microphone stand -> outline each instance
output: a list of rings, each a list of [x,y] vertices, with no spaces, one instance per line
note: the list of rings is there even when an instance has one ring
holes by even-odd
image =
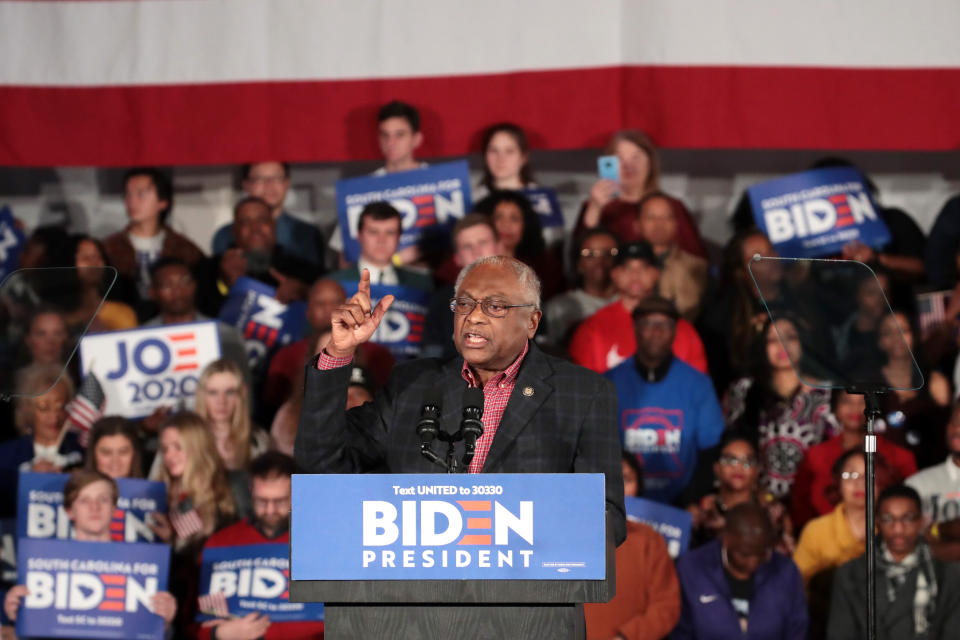
[[[876,420],[882,416],[880,401],[881,397],[887,390],[880,387],[850,387],[846,392],[853,395],[863,395],[865,400],[866,434],[864,442],[864,450],[866,479],[866,521],[865,525],[866,539],[867,619],[867,640],[876,640],[876,584],[875,580],[876,570],[875,509],[875,480],[876,476],[875,461],[877,438],[874,429]]]

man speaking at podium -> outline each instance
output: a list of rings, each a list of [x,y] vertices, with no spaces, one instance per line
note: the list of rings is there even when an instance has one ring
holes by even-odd
[[[496,255],[475,262],[460,273],[452,306],[455,317],[453,338],[460,356],[444,363],[434,359],[416,360],[396,367],[385,390],[369,403],[345,412],[351,360],[358,345],[369,340],[394,300],[386,295],[374,308],[371,303],[369,274],[364,270],[357,293],[332,314],[332,339],[307,370],[304,399],[295,444],[296,461],[304,471],[315,473],[435,473],[441,469],[422,456],[416,429],[424,402],[438,393],[442,410],[440,426],[454,432],[460,420],[464,391],[469,385],[483,390],[483,430],[468,470],[472,473],[605,473],[607,510],[613,517],[617,545],[625,539],[625,527],[616,395],[614,385],[600,375],[544,353],[532,342],[541,317],[539,280],[533,270],[518,260]]]
[[[531,268],[512,258],[494,256],[478,260],[460,272],[450,309],[455,314],[453,338],[460,356],[444,363],[434,359],[422,359],[396,366],[386,388],[371,402],[345,412],[351,358],[359,345],[370,339],[394,300],[389,294],[372,307],[369,274],[364,270],[356,295],[332,314],[332,339],[307,369],[304,399],[295,444],[295,458],[304,471],[314,473],[436,473],[441,469],[422,455],[417,429],[424,403],[432,399],[440,405],[440,430],[455,431],[460,423],[466,387],[480,387],[483,397],[482,430],[468,473],[605,473],[607,524],[617,545],[626,537],[615,386],[597,373],[543,353],[532,341],[541,317],[540,282]]]

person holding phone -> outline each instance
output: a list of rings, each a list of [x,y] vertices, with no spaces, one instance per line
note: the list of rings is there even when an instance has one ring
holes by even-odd
[[[622,242],[634,242],[642,239],[636,224],[639,214],[639,204],[642,198],[649,193],[659,190],[660,162],[656,147],[647,134],[638,130],[622,130],[613,135],[605,150],[605,155],[597,163],[602,168],[601,177],[591,188],[589,198],[582,207],[575,231],[576,236],[588,229],[602,226],[615,233]],[[699,232],[688,210],[679,200],[670,197],[677,223],[677,245],[685,251],[706,259],[706,254]]]

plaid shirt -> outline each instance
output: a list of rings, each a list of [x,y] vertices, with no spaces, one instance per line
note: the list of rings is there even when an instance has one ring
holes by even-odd
[[[468,473],[480,473],[516,383],[520,367],[529,349],[528,341],[519,356],[508,368],[492,377],[482,388],[484,397],[484,408],[482,417],[483,433],[476,443],[475,455],[468,468]],[[327,370],[348,365],[352,362],[352,357],[342,358],[331,356],[324,349],[317,362],[317,370]],[[480,387],[480,382],[465,360],[460,374],[471,387]]]

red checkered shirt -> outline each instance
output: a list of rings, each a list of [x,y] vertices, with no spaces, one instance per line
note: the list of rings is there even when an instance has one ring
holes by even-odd
[[[528,341],[519,356],[508,368],[492,377],[483,387],[484,407],[482,419],[483,433],[476,443],[475,455],[468,469],[469,473],[479,473],[488,454],[498,427],[516,383],[520,367],[529,349]],[[352,357],[338,358],[330,355],[324,350],[318,359],[317,369],[326,370],[348,365],[352,361]],[[461,371],[462,378],[472,387],[480,387],[480,382],[465,361]]]

